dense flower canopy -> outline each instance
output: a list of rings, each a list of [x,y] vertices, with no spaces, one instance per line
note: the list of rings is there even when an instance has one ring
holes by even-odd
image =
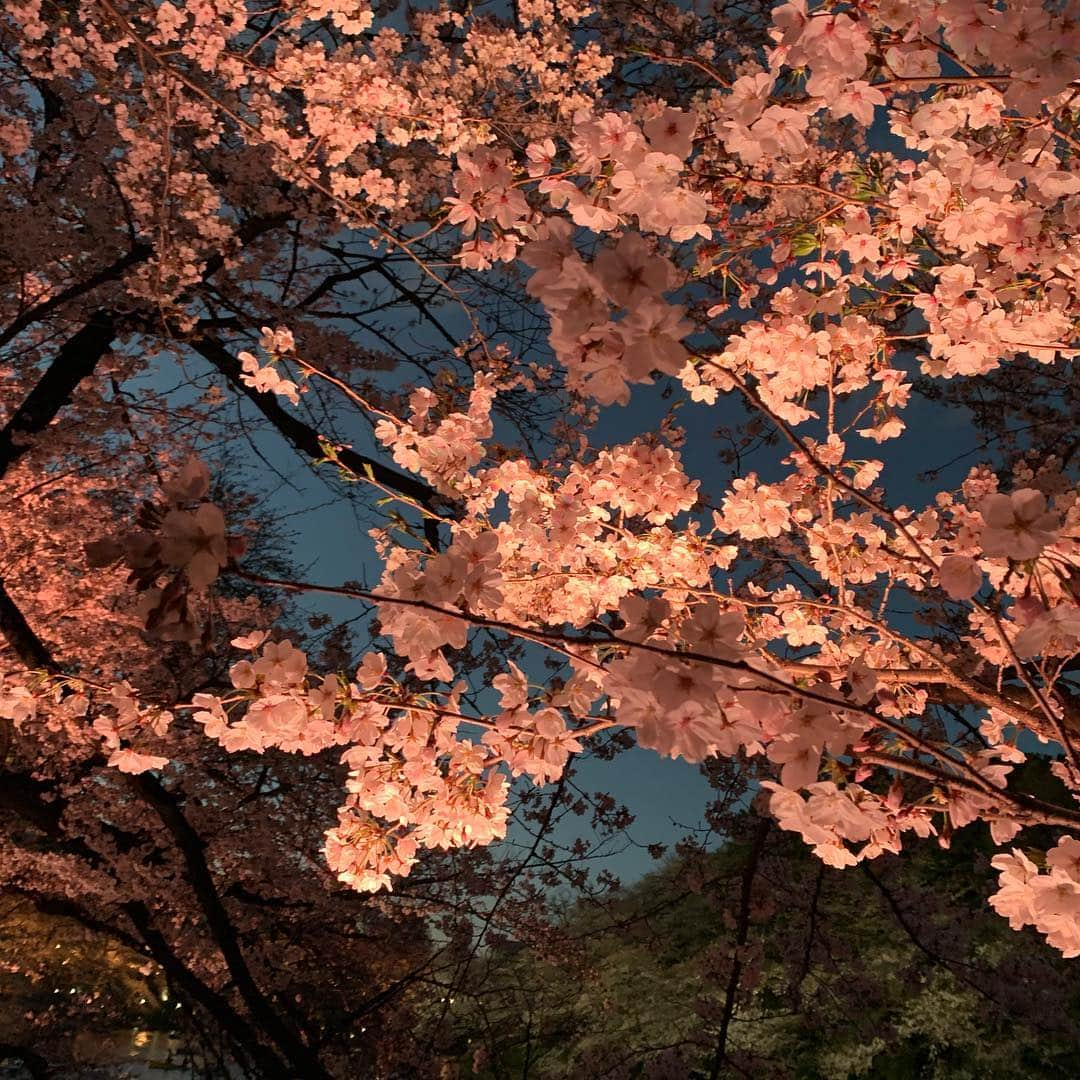
[[[990,825],[1000,886],[988,902],[1016,928],[1031,924],[1067,957],[1080,957],[1080,523],[1073,362],[1080,350],[1080,10],[1061,3],[888,2],[719,6],[707,17],[679,5],[523,0],[513,10],[434,3],[389,10],[355,1],[81,0],[65,7],[15,0],[0,15],[0,145],[7,240],[0,255],[5,426],[0,441],[6,557],[0,710],[31,769],[56,777],[100,762],[160,785],[207,754],[332,754],[342,767],[342,801],[322,854],[337,879],[360,891],[388,890],[432,853],[487,845],[505,836],[514,790],[559,781],[573,756],[612,731],[631,730],[640,746],[695,763],[722,755],[755,774],[761,808],[841,869],[981,821]],[[228,459],[211,451],[233,420],[222,402],[244,402],[293,447],[373,501],[376,561],[340,585],[269,576],[247,551],[251,512],[227,503]],[[927,440],[926,402],[995,392],[995,408],[1044,414],[946,486],[903,483],[903,446]],[[322,660],[275,628],[273,606],[255,587],[289,593],[317,588],[370,606],[374,642],[362,656]],[[358,306],[368,279],[420,319],[439,344],[420,351]],[[1036,798],[1009,781],[1034,748],[1053,754],[1057,796]],[[200,392],[171,395],[146,364],[164,354]],[[734,475],[718,485],[714,467],[724,447]],[[508,651],[472,658],[491,639]]]

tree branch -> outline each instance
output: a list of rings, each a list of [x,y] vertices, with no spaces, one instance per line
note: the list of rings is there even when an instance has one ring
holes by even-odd
[[[204,335],[191,341],[192,346],[222,374],[236,390],[244,394],[263,416],[295,450],[313,460],[326,456],[319,435],[315,430],[281,406],[273,395],[261,392],[243,382],[241,364],[219,340],[208,335]],[[336,452],[341,464],[359,477],[370,477],[374,483],[401,494],[433,512],[446,501],[435,490],[422,481],[391,468],[350,448],[344,448]],[[423,525],[427,539],[437,551],[439,545],[437,522],[425,516]]]
[[[742,877],[739,908],[737,916],[735,948],[733,952],[732,967],[726,990],[723,1012],[710,1074],[710,1080],[718,1080],[723,1065],[727,1059],[727,1044],[731,1022],[733,1018],[743,966],[740,951],[748,942],[753,883],[771,824],[770,820],[763,817],[756,826]]]
[[[149,773],[131,777],[129,787],[154,810],[173,839],[185,863],[189,882],[201,909],[212,938],[227,965],[237,989],[261,1030],[276,1044],[299,1075],[317,1080],[328,1077],[314,1053],[305,1046],[296,1030],[274,1010],[253,977],[239,945],[236,932],[219,895],[204,854],[205,843],[186,818],[176,796]],[[25,664],[58,672],[59,667],[5,590],[0,590],[0,614],[5,635]],[[132,902],[123,905],[142,936],[157,957],[166,943],[164,937],[152,927],[149,912],[142,903]],[[29,787],[30,779],[19,789],[16,776],[7,774],[0,788],[0,804],[20,810],[12,800],[29,792],[37,797],[31,799],[31,807],[42,800]],[[52,835],[60,835],[60,805],[43,804],[29,819]],[[176,978],[191,976],[184,967],[185,976],[177,969]],[[221,1003],[213,1003],[216,1011]]]
[[[226,963],[237,989],[263,1032],[273,1040],[300,1075],[316,1080],[329,1077],[313,1053],[302,1041],[296,1029],[275,1011],[255,981],[238,942],[236,932],[219,895],[205,857],[205,843],[186,818],[175,795],[150,774],[144,773],[131,778],[131,786],[155,811],[173,838],[185,862],[189,882],[198,900],[214,941]]]
[[[117,259],[113,263],[87,278],[70,286],[29,309],[15,319],[0,335],[0,347],[6,345],[25,329],[44,318],[64,304],[88,293],[100,285],[118,279],[125,270],[146,260],[153,251],[147,244],[136,244],[129,253]]]
[[[79,383],[93,373],[97,364],[109,350],[117,330],[116,318],[112,312],[99,311],[61,347],[55,358],[22,403],[0,431],[0,480],[4,477],[9,467],[29,450],[29,439],[47,429],[59,412],[70,400]]]

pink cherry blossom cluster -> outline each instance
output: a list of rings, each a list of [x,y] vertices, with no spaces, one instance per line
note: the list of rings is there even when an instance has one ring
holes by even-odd
[[[394,460],[404,468],[420,474],[442,493],[453,497],[469,491],[470,471],[484,456],[483,444],[492,434],[490,411],[496,390],[495,378],[482,373],[477,375],[470,393],[467,412],[451,412],[441,418],[432,415],[432,407],[439,401],[434,392],[421,388],[410,396],[410,417],[407,422],[385,415],[375,427],[375,436],[392,451]]]
[[[1010,723],[1048,734],[1048,721],[1014,705],[1000,712],[988,757],[954,762],[976,787],[956,787],[945,802],[906,801],[898,784],[885,800],[857,783],[874,769],[858,765],[859,755],[896,742],[896,720],[918,715],[927,704],[917,668],[898,681],[878,675],[911,663],[901,642],[851,602],[825,605],[829,619],[811,618],[815,606],[791,586],[747,601],[696,601],[712,566],[727,566],[734,551],[719,542],[730,532],[755,542],[788,533],[806,540],[808,557],[825,579],[844,586],[885,574],[920,589],[933,571],[951,600],[970,601],[986,577],[1017,600],[994,640],[984,608],[975,602],[968,615],[983,650],[1033,647],[1035,634],[1022,638],[1030,585],[1037,573],[1052,603],[1039,625],[1061,626],[1061,642],[1046,635],[1047,647],[1069,647],[1068,632],[1077,609],[1070,582],[1078,562],[1075,492],[1058,492],[1053,512],[1040,490],[1019,489],[1011,496],[996,494],[987,475],[975,470],[965,487],[966,502],[941,497],[936,513],[896,516],[882,529],[868,512],[823,520],[813,504],[828,505],[831,477],[848,472],[851,491],[868,491],[880,466],[845,462],[844,443],[836,436],[791,455],[795,471],[776,486],[738,480],[715,518],[715,539],[679,550],[693,534],[673,520],[694,506],[693,486],[671,506],[642,499],[652,485],[661,493],[678,475],[650,484],[676,456],[667,448],[603,451],[590,471],[575,461],[562,481],[551,465],[538,472],[520,461],[476,469],[467,506],[472,515],[489,514],[502,492],[510,499],[500,524],[455,525],[455,540],[446,552],[426,559],[397,548],[381,588],[380,619],[417,676],[449,680],[453,674],[440,649],[463,646],[471,622],[489,620],[521,628],[565,622],[580,626],[618,609],[614,658],[598,665],[595,652],[567,648],[581,690],[553,701],[582,717],[601,694],[611,699],[616,723],[634,728],[640,745],[696,762],[716,753],[764,753],[777,767],[782,782],[771,789],[785,827],[796,828],[835,866],[898,849],[904,830],[924,837],[941,831],[933,818],[945,812],[951,829],[984,817],[1004,843],[1022,826],[997,797],[1011,763],[1024,759],[1005,729]],[[548,746],[557,752],[544,767],[523,768],[539,781],[557,776],[565,758],[557,739],[575,736],[555,709],[538,713],[524,750],[542,759]],[[527,701],[528,681],[515,669],[495,681],[508,710]],[[654,523],[646,533],[611,530],[611,512],[596,513],[598,503]],[[793,647],[818,649],[791,666],[764,650],[765,642],[777,636]],[[849,770],[853,746],[856,780],[841,787],[818,779],[824,766]],[[503,714],[485,744],[516,731],[516,722]],[[661,589],[661,595],[646,601],[628,590]],[[653,569],[643,574],[639,559],[648,549]],[[801,696],[797,672],[813,674]],[[502,760],[513,764],[513,754],[500,742]],[[864,708],[873,702],[881,721]]]
[[[237,354],[242,367],[241,382],[257,391],[279,395],[297,406],[301,389],[294,381],[284,378],[273,363],[291,354],[296,346],[291,332],[286,328],[263,327],[260,343],[263,349],[270,354],[271,360],[269,364],[262,364],[254,354],[244,351]]]
[[[170,759],[133,746],[137,742],[142,746],[161,739],[169,732],[174,713],[158,705],[142,702],[133,687],[125,680],[105,687],[74,678],[47,678],[43,673],[32,685],[22,681],[0,685],[0,718],[11,720],[17,730],[28,730],[36,723],[50,732],[63,730],[76,747],[87,752],[102,751],[108,754],[106,764],[123,772],[134,774],[164,767]]]
[[[785,786],[766,781],[761,785],[769,791],[769,809],[782,828],[800,833],[818,857],[829,865],[840,868],[853,865],[863,858],[871,858],[885,851],[899,851],[901,831],[912,830],[919,836],[926,837],[934,832],[928,812],[900,806],[900,800],[895,793],[885,799],[857,784],[848,784],[841,788],[831,781],[814,782],[806,786],[806,799]],[[861,843],[862,847],[856,854],[847,846],[852,843]]]
[[[501,765],[513,775],[527,774],[538,784],[560,775],[570,753],[581,748],[557,708],[529,712],[527,688],[502,689],[503,711],[492,720],[460,714],[459,687],[441,702],[431,693],[410,698],[388,674],[384,655],[367,653],[352,682],[335,676],[309,677],[306,655],[288,641],[268,641],[264,632],[234,639],[233,646],[259,653],[253,660],[239,660],[229,671],[236,693],[225,697],[200,692],[193,699],[194,718],[208,736],[230,751],[279,749],[311,755],[333,746],[346,746],[341,759],[350,769],[339,824],[327,834],[326,856],[341,880],[362,891],[390,887],[392,876],[407,874],[416,861],[417,848],[449,848],[488,843],[506,834],[508,783]],[[484,730],[479,741],[458,734],[462,724]]]
[[[198,623],[193,604],[194,596],[202,593],[215,581],[232,554],[243,550],[240,539],[227,537],[224,515],[217,505],[203,500],[209,490],[209,472],[204,462],[192,457],[162,489],[166,505],[145,503],[138,518],[139,530],[116,538],[108,538],[85,545],[88,562],[93,567],[106,567],[122,561],[141,592],[140,610],[146,620],[146,627],[165,640],[195,640],[198,636]],[[195,509],[185,509],[197,501]],[[162,577],[170,578],[162,585]]]
[[[1047,937],[1048,942],[1069,958],[1080,956],[1080,841],[1072,837],[1064,837],[1045,856],[1045,867],[1041,870],[1022,850],[1014,849],[1009,853],[996,856],[991,861],[1000,876],[1000,889],[990,897],[990,903],[998,913],[1007,918],[1015,930],[1031,924]]]
[[[629,383],[650,383],[653,370],[676,376],[685,368],[691,355],[681,341],[693,330],[683,307],[668,304],[662,295],[676,285],[678,275],[674,264],[650,245],[640,233],[628,232],[615,244],[601,250],[590,265],[573,248],[571,226],[556,217],[546,225],[540,237],[525,247],[521,259],[538,271],[529,279],[528,291],[542,301],[551,318],[550,344],[570,375],[571,383],[604,405],[629,401]],[[612,305],[628,312],[618,322],[612,321]]]

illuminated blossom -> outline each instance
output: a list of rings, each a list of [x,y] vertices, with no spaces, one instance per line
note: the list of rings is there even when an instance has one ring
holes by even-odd
[[[987,556],[1025,560],[1035,558],[1056,539],[1059,522],[1057,515],[1047,510],[1046,499],[1042,492],[1027,488],[1007,494],[993,494],[986,497],[979,506],[984,525],[980,533],[980,545]]]
[[[958,601],[968,600],[977,593],[983,582],[983,571],[974,559],[964,556],[953,556],[945,557],[938,570],[938,576],[942,587],[949,597]]]

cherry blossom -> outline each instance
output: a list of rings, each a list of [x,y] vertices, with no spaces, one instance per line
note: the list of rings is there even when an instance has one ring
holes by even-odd
[[[514,786],[557,784],[594,735],[623,728],[643,747],[695,763],[724,757],[761,779],[761,807],[838,869],[983,821],[995,845],[1024,844],[992,859],[1002,879],[990,903],[1016,927],[1032,925],[1067,956],[1077,956],[1080,741],[1069,668],[1079,648],[1080,498],[1072,447],[1038,442],[1060,416],[1080,342],[1080,200],[1073,96],[1080,69],[1073,16],[1051,5],[780,4],[763,16],[761,40],[735,41],[721,18],[657,9],[622,22],[602,5],[526,3],[512,22],[491,11],[412,10],[407,24],[352,0],[286,3],[256,40],[242,4],[78,5],[60,14],[23,0],[0,17],[12,85],[0,102],[0,168],[28,240],[1,289],[5,582],[12,582],[0,707],[25,759],[99,754],[116,774],[195,766],[189,736],[216,754],[291,755],[340,765],[337,822],[322,837],[325,866],[352,890],[388,890],[435,853],[492,844],[508,834]],[[265,577],[245,551],[246,507],[230,503],[232,411],[352,490],[377,558],[340,585]],[[977,465],[913,492],[895,474],[925,424],[916,394],[1012,408],[1028,387],[1035,396],[1022,436],[991,418]],[[317,650],[234,593],[248,587],[360,602],[373,642],[361,658]],[[1031,798],[1006,780],[1032,739],[1049,752],[1061,800]],[[1033,824],[1068,833],[1041,858],[1021,835]],[[202,678],[174,678],[165,648],[189,651]],[[625,75],[645,55],[657,73],[648,93]],[[627,403],[657,406],[646,431],[610,432],[642,414]],[[360,301],[376,280],[389,296]]]
[[[983,572],[976,561],[969,557],[952,555],[943,560],[939,569],[939,577],[942,587],[951,598],[958,601],[968,600],[978,592],[983,582]]]
[[[979,541],[984,553],[989,556],[1001,556],[1021,560],[1034,558],[1056,538],[1057,515],[1047,510],[1046,499],[1042,492],[1032,489],[1022,489],[1008,494],[995,494],[987,496],[980,507],[983,524]]]

